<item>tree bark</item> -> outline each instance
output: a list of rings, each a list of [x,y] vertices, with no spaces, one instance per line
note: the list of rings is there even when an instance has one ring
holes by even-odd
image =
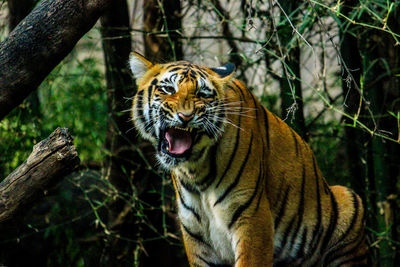
[[[369,100],[369,106],[374,118],[367,116],[367,125],[372,129],[384,130],[384,133],[390,133],[392,137],[397,137],[397,120],[386,114],[390,111],[396,114],[400,111],[400,105],[398,100],[400,96],[400,77],[395,76],[400,69],[400,49],[390,34],[372,29],[360,33],[359,48],[361,54],[365,97]],[[394,200],[397,196],[397,185],[400,172],[400,146],[375,137],[368,141],[367,152],[368,180],[370,184],[371,202],[373,206],[369,208],[374,212],[374,224],[369,226],[380,235],[374,238],[379,242],[377,247],[379,251],[377,261],[380,266],[396,266],[396,253],[398,253],[398,243],[392,240],[396,240],[398,220],[396,213],[398,209],[398,202]],[[387,21],[388,27],[394,32],[400,32],[400,23],[398,19],[400,12],[399,5],[391,11]]]
[[[181,5],[179,0],[147,0],[143,2],[143,25],[144,31],[149,32],[161,31],[162,30],[167,31],[166,36],[158,36],[144,33],[145,49],[145,55],[148,56],[150,61],[160,62],[181,60],[183,56],[182,44],[178,31],[182,31],[182,22]]]
[[[217,14],[218,17],[221,23],[223,36],[233,37],[234,36],[231,30],[228,22],[231,21],[230,15],[229,14],[222,6],[219,0],[212,0],[212,4],[213,3],[220,14]],[[241,65],[243,61],[242,57],[240,55],[240,51],[234,40],[230,39],[226,39],[227,42],[230,48],[231,48],[229,60],[234,64],[235,64],[236,68],[240,68]],[[248,80],[244,80],[245,83]],[[221,13],[222,17],[220,15]]]
[[[36,0],[7,0],[9,12],[8,16],[9,28],[10,33],[20,22],[23,19],[29,14],[36,4]],[[22,119],[26,118],[30,121],[34,118],[40,117],[40,101],[38,96],[38,92],[35,90],[27,97],[26,101],[28,104],[27,108],[22,109]]]
[[[115,0],[113,4],[101,17],[101,29],[107,88],[107,98],[108,118],[105,148],[108,152],[104,162],[104,177],[117,189],[120,194],[132,195],[133,191],[132,185],[135,176],[140,176],[141,159],[134,150],[137,135],[135,130],[128,131],[134,126],[130,122],[130,113],[131,101],[126,101],[136,93],[136,88],[127,65],[131,47],[131,40],[129,28],[130,22],[127,0]],[[131,240],[136,240],[138,226],[134,224],[135,216],[131,207],[127,213],[126,204],[120,197],[110,203],[108,216],[109,228],[117,234]],[[116,266],[123,262],[134,262],[134,255],[135,243],[116,238],[111,234],[106,245],[106,257],[102,257],[101,265]]]
[[[30,92],[34,91],[37,87],[56,65],[70,52],[77,42],[95,23],[101,14],[108,6],[113,1],[109,0],[42,0],[35,8],[10,34],[0,45],[0,120],[23,101],[28,96]]]
[[[66,128],[57,128],[50,136],[33,147],[33,151],[25,162],[1,182],[0,187],[0,223],[2,224],[6,221],[12,219],[22,212],[25,212],[27,207],[31,206],[35,201],[44,196],[49,188],[59,182],[64,177],[75,169],[79,164],[80,160],[73,144],[73,140]]]
[[[355,30],[355,27],[350,26],[345,32],[341,31],[340,34],[340,51],[343,61],[351,72],[354,80],[349,81],[350,77],[343,65],[341,63],[342,71],[342,86],[343,94],[345,97],[345,113],[353,115],[357,114],[359,108],[365,116],[365,106],[359,107],[360,101],[360,95],[356,88],[360,88],[360,80],[362,68],[362,61],[358,44],[358,38],[350,33]],[[345,127],[346,157],[347,157],[348,167],[351,175],[349,180],[352,188],[358,193],[365,202],[367,198],[366,193],[366,173],[367,167],[361,160],[366,157],[366,151],[364,145],[368,138],[364,132],[352,127]],[[354,5],[357,5],[358,1],[346,1],[347,4],[342,9],[343,14],[347,15],[351,12]],[[353,120],[344,117],[344,122],[349,125],[353,125]]]
[[[103,45],[106,75],[107,88],[108,122],[107,134],[105,147],[110,152],[106,159],[107,178],[118,190],[125,191],[129,188],[130,181],[134,168],[130,154],[134,152],[132,146],[136,139],[136,131],[129,131],[133,125],[129,123],[131,102],[126,100],[136,94],[136,87],[131,77],[127,62],[131,51],[131,40],[129,28],[129,17],[127,4],[126,0],[116,0],[101,18]]]

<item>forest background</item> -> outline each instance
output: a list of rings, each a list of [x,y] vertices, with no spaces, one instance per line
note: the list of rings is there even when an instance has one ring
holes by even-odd
[[[127,57],[132,50],[140,52],[155,62],[165,62],[182,59],[212,67],[231,61],[237,68],[235,76],[245,82],[267,108],[285,120],[311,145],[321,169],[329,183],[350,186],[361,196],[367,209],[367,231],[371,262],[377,266],[398,266],[400,243],[399,183],[400,173],[400,2],[383,0],[301,1],[279,0],[248,1],[220,0],[128,0],[68,0],[0,0],[0,92],[7,92],[7,73],[15,74],[13,65],[2,65],[5,55],[17,53],[8,46],[14,40],[28,47],[30,38],[19,40],[18,36],[32,28],[57,33],[58,14],[68,15],[69,27],[78,29],[66,37],[72,40],[64,45],[69,51],[57,54],[62,48],[53,45],[51,38],[32,41],[37,47],[48,44],[46,54],[53,55],[48,72],[38,67],[39,78],[29,80],[29,92],[21,95],[19,103],[0,102],[0,176],[2,180],[27,159],[34,146],[58,127],[67,127],[72,134],[81,161],[79,167],[55,186],[45,190],[45,196],[33,203],[17,218],[0,224],[0,266],[187,266],[175,217],[176,210],[170,178],[155,167],[151,146],[138,137],[130,120],[129,108],[136,88],[127,66]],[[31,54],[18,55],[41,66],[35,49]],[[84,12],[69,13],[74,6],[83,5]],[[51,23],[39,22],[43,14],[52,19]],[[73,19],[80,22],[90,18],[92,23],[83,27]],[[84,13],[95,9],[94,13]]]

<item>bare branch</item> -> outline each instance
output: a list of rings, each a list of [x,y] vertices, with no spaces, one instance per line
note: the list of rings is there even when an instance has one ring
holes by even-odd
[[[0,224],[14,217],[41,197],[45,196],[47,190],[58,182],[66,175],[72,172],[79,164],[80,160],[73,144],[73,140],[66,128],[57,128],[50,136],[33,147],[33,150],[28,159],[6,178],[3,181],[0,185]]]
[[[112,1],[108,0],[60,0],[56,1],[48,0],[43,0],[36,7],[10,34],[0,45],[0,119],[4,118],[11,110],[17,106],[28,96],[30,92],[34,91],[37,87],[56,65],[70,52],[77,42],[95,23],[101,14]]]

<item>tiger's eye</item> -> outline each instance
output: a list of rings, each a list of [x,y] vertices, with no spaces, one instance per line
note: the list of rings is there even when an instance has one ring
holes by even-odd
[[[209,96],[205,93],[200,91],[200,92],[197,93],[197,96],[201,98],[208,98]]]
[[[170,94],[176,93],[175,92],[175,88],[171,86],[164,86],[163,89],[164,91]]]

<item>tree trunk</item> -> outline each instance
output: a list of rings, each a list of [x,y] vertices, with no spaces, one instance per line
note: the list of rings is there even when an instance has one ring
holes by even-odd
[[[8,16],[9,26],[9,33],[19,24],[19,22],[23,19],[28,15],[36,4],[36,0],[7,0],[9,12]],[[40,118],[40,103],[37,90],[35,90],[28,96],[26,100],[28,104],[28,108],[22,110],[24,114],[20,117],[23,119],[26,118],[32,121],[32,114],[34,118]]]
[[[35,8],[10,34],[0,45],[0,120],[23,101],[43,80],[58,63],[70,52],[77,42],[95,23],[101,14],[108,6],[113,1],[109,0],[60,0],[56,1],[48,0],[42,0]]]
[[[283,76],[280,80],[281,113],[281,117],[286,120],[286,121],[300,136],[306,140],[308,140],[308,136],[306,132],[303,105],[302,91],[300,79],[300,48],[297,42],[292,40],[293,38],[293,30],[289,23],[286,20],[288,19],[281,13],[282,20],[285,21],[284,26],[278,28],[278,33],[282,47],[287,54],[283,63],[282,64]],[[286,14],[290,14],[297,9],[299,4],[297,2],[289,0],[279,1]],[[292,110],[294,102],[298,105]]]
[[[361,34],[360,47],[363,63],[363,70],[364,90],[370,102],[369,106],[375,118],[376,125],[370,121],[369,127],[389,132],[395,137],[398,133],[392,131],[397,128],[397,120],[391,116],[387,116],[389,111],[396,113],[400,112],[400,105],[398,101],[400,94],[400,78],[395,76],[400,69],[400,47],[395,42],[390,34],[380,31],[374,30],[370,30]],[[381,235],[377,237],[379,249],[379,253],[377,261],[382,266],[395,266],[395,260],[397,243],[392,242],[396,239],[396,226],[399,222],[396,219],[397,204],[394,200],[397,192],[397,180],[400,174],[400,145],[387,142],[378,138],[372,138],[368,144],[368,155],[367,159],[369,171],[369,179],[371,186],[372,197],[375,211],[376,225],[371,226],[375,231]],[[398,6],[391,11],[388,21],[388,27],[395,32],[400,32],[400,21],[397,19],[400,14],[400,10]]]
[[[64,177],[75,169],[79,164],[80,160],[73,144],[73,140],[66,128],[57,128],[48,138],[35,145],[32,152],[25,162],[1,182],[0,187],[0,225],[6,222],[22,213],[26,213],[26,209],[42,197],[46,196],[46,191],[60,181]]]
[[[132,104],[126,99],[131,97],[135,94],[136,89],[130,74],[127,63],[131,49],[131,40],[129,28],[129,15],[126,0],[116,0],[113,4],[101,18],[104,59],[106,71],[108,111],[108,122],[107,135],[105,147],[109,152],[106,158],[106,165],[107,173],[106,177],[118,190],[125,191],[130,187],[130,181],[132,178],[134,168],[131,157],[127,155],[132,153],[132,144],[134,143],[136,134],[135,131],[128,132],[132,125],[129,121],[130,117],[129,109]]]
[[[345,96],[345,113],[352,115],[356,115],[359,108],[364,115],[365,113],[365,107],[363,102],[360,108],[360,94],[356,88],[360,88],[360,77],[362,69],[362,64],[359,47],[358,46],[358,38],[350,33],[356,29],[350,26],[346,32],[340,32],[340,52],[343,60],[354,79],[349,82],[350,76],[342,63],[341,66],[343,95]],[[368,140],[366,134],[358,129],[350,127],[345,127],[346,156],[350,173],[350,185],[363,200],[366,201],[366,188],[367,166],[361,161],[367,157],[364,143]],[[347,1],[347,5],[343,7],[342,11],[344,15],[349,15],[356,1]],[[353,125],[353,120],[344,117],[344,123],[348,125]]]
[[[135,94],[136,88],[131,77],[127,62],[131,51],[131,40],[129,28],[130,18],[129,20],[128,6],[126,0],[116,0],[104,14],[101,18],[101,29],[107,87],[108,122],[105,148],[107,151],[104,163],[104,176],[115,188],[119,194],[132,195],[133,191],[132,184],[133,179],[137,174],[135,168],[141,161],[139,156],[134,152],[133,145],[135,142],[136,131],[128,131],[132,126],[130,119],[130,112],[127,112],[131,106],[131,101],[126,100]],[[110,203],[108,216],[109,228],[119,235],[132,240],[135,240],[137,234],[138,228],[135,224],[132,212],[128,212],[121,222],[116,223],[121,213],[124,213],[126,203],[118,197]],[[106,250],[107,257],[103,257],[102,265],[115,266],[122,262],[134,262],[133,252],[135,244],[131,242],[127,242],[117,238],[113,235],[108,237],[108,241]]]
[[[228,21],[232,21],[229,14],[222,6],[219,0],[213,0],[211,1],[215,6],[216,10],[218,11],[217,16],[219,18],[222,28],[222,32],[223,36],[230,37],[234,37],[233,33],[231,31]],[[226,40],[230,48],[230,55],[229,59],[234,65],[235,63],[236,68],[240,68],[243,61],[242,56],[241,58],[239,49],[234,40],[227,38]],[[244,79],[244,82],[247,83],[247,79]],[[243,74],[243,76],[239,78],[246,78]]]
[[[145,32],[166,31],[166,34],[162,36],[144,33],[145,51],[145,55],[148,56],[150,61],[160,62],[181,60],[183,57],[182,44],[178,31],[182,31],[182,18],[180,0],[150,0],[146,1],[143,1],[143,27]]]

